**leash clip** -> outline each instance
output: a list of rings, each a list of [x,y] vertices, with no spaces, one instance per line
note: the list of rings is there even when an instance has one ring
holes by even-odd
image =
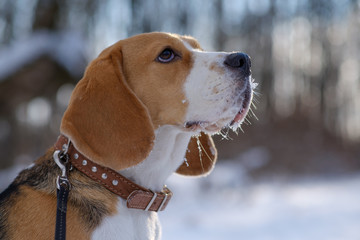
[[[61,176],[58,176],[56,181],[57,187],[60,191],[60,186],[62,186],[69,190],[71,189],[71,185],[68,179],[68,174],[69,157],[67,153],[67,149],[65,152],[61,152],[60,150],[56,150],[53,155],[53,158],[55,162],[61,170]]]

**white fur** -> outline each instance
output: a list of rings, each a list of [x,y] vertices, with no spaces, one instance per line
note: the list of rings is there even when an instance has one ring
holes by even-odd
[[[192,52],[194,64],[184,84],[184,91],[186,98],[181,103],[188,103],[188,108],[184,121],[196,121],[201,122],[200,130],[213,133],[218,131],[223,127],[229,124],[242,107],[244,91],[250,82],[237,80],[235,73],[227,68],[224,64],[224,60],[229,53],[219,52],[205,52],[191,48],[190,45],[184,42],[188,49]],[[184,159],[187,147],[191,137],[194,132],[190,132],[184,128],[166,125],[157,129],[155,133],[155,145],[148,158],[136,166],[121,171],[120,173],[139,184],[154,191],[160,191],[166,180],[180,165]],[[123,199],[119,198],[119,202],[117,208],[117,215],[106,217],[98,228],[93,232],[92,239],[110,239],[153,240],[161,238],[161,227],[158,218],[157,213],[140,210],[128,209]]]
[[[166,179],[180,166],[183,161],[192,133],[182,131],[179,127],[165,125],[155,131],[155,145],[148,158],[136,166],[129,168],[119,173],[141,185],[154,191],[161,191]],[[124,200],[119,198],[117,209],[117,215],[106,217],[101,224],[93,233],[91,239],[96,239],[139,240],[152,240],[161,239],[161,227],[156,212],[148,212],[141,210],[131,209],[127,208]]]
[[[189,104],[185,122],[201,122],[200,130],[215,133],[230,123],[241,109],[244,98],[243,95],[247,86],[250,84],[250,77],[244,81],[239,81],[235,72],[225,66],[224,62],[229,53],[221,52],[205,52],[194,49],[185,44],[192,52],[194,63],[192,70],[188,76],[184,86],[185,94]]]

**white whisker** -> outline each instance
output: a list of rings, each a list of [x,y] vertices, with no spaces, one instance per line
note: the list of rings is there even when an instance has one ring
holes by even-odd
[[[254,118],[255,116],[255,119],[259,121],[258,117],[256,116],[251,107],[249,110],[251,113]],[[255,107],[255,109],[256,109],[256,108]]]
[[[205,171],[204,168],[202,158],[202,152],[201,143],[199,139],[199,136],[196,136],[198,148],[199,154],[200,163],[203,171]]]

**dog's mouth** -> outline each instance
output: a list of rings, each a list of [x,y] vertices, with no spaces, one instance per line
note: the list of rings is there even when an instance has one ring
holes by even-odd
[[[242,103],[240,109],[237,113],[234,118],[230,118],[220,119],[220,120],[216,122],[202,121],[189,121],[184,124],[184,126],[187,130],[192,131],[204,131],[208,132],[213,133],[219,132],[222,128],[227,127],[229,127],[233,129],[237,128],[243,122],[247,115],[249,111],[253,95],[253,88],[256,87],[256,84],[252,82],[247,86],[241,97],[242,99]]]
[[[246,88],[244,95],[241,109],[240,110],[236,115],[232,121],[230,122],[229,126],[232,127],[241,123],[242,123],[246,116],[250,108],[250,106],[252,98],[252,89],[250,85]]]

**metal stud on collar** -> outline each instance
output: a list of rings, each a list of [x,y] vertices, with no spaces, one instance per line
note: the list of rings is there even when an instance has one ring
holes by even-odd
[[[66,174],[70,174],[72,166],[74,167],[88,177],[102,184],[107,189],[127,201],[127,207],[133,209],[138,209],[155,212],[164,210],[172,196],[171,191],[164,186],[163,191],[155,193],[149,189],[137,184],[130,179],[123,176],[119,173],[111,169],[101,166],[82,155],[70,142],[68,138],[61,135],[55,145],[55,149],[61,151],[55,154],[55,159],[59,158],[60,162],[65,163]],[[66,186],[61,175],[67,176],[62,174],[63,166],[60,166],[61,171],[58,181],[61,189],[65,189],[64,185]],[[96,167],[96,173],[93,172],[93,167]],[[60,194],[59,196],[64,196]]]

